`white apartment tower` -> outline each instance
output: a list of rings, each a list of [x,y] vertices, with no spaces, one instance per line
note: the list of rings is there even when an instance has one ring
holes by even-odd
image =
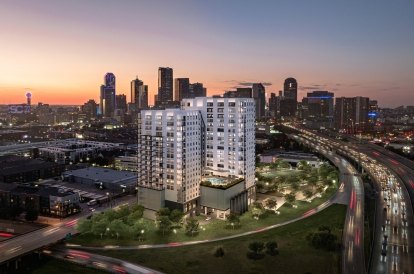
[[[201,180],[202,170],[203,123],[200,112],[196,110],[191,111],[176,109],[167,109],[165,110],[142,110],[138,122],[139,127],[138,138],[138,170],[139,202],[148,208],[157,210],[161,207],[177,208],[187,212],[196,207],[196,200],[199,196],[199,185]]]
[[[142,110],[139,116],[138,143],[138,200],[147,208],[156,210],[164,206],[181,209],[185,212],[192,212],[199,208],[200,188],[203,177],[217,176],[221,178],[237,179],[243,179],[242,191],[247,199],[249,204],[255,200],[255,109],[254,98],[221,98],[199,97],[190,99],[183,99],[181,103],[181,109],[149,110]]]
[[[183,99],[181,103],[183,110],[199,110],[205,123],[206,132],[205,151],[205,166],[204,175],[215,175],[227,177],[236,177],[245,179],[245,187],[249,192],[249,203],[255,199],[255,116],[255,106],[254,99],[250,98],[227,98],[200,97],[192,99]]]

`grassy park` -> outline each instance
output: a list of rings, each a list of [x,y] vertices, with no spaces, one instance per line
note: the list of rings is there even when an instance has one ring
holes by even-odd
[[[206,221],[204,216],[198,216],[187,218],[178,210],[161,209],[157,214],[156,221],[143,218],[143,207],[139,205],[127,206],[122,206],[116,210],[110,209],[102,213],[95,214],[89,219],[80,220],[78,228],[81,234],[71,240],[71,243],[89,246],[122,245],[156,244],[197,240],[215,239],[258,229],[297,218],[329,199],[336,192],[336,183],[332,183],[337,177],[336,169],[327,165],[317,169],[306,166],[295,169],[288,168],[283,162],[281,167],[270,167],[262,166],[258,168],[258,172],[275,173],[270,182],[265,179],[264,184],[268,183],[267,199],[259,201],[250,206],[249,211],[240,216],[230,214],[226,221],[214,219]],[[296,188],[291,185],[296,183],[302,190],[306,188],[307,180],[315,181],[312,186],[315,190],[311,199],[297,199]],[[258,185],[263,184],[263,176],[258,174]],[[298,182],[292,183],[291,174]],[[286,175],[284,182],[279,178]],[[316,176],[316,179],[309,179],[309,176]],[[319,195],[315,195],[316,191],[320,191]],[[280,185],[274,187],[276,183]],[[281,200],[282,196],[282,203],[278,204]]]
[[[310,217],[288,225],[260,233],[230,240],[189,246],[171,248],[136,250],[132,251],[99,251],[104,255],[123,259],[168,273],[285,273],[300,274],[307,273],[322,274],[327,273],[332,274],[339,273],[340,249],[338,245],[341,239],[346,210],[346,206],[340,205],[334,205]],[[308,240],[312,232],[318,233],[321,229],[330,229],[335,238],[335,247],[332,251],[320,246],[316,247]],[[266,248],[259,249],[260,245],[270,242],[277,242],[277,255],[269,255]],[[259,247],[254,249],[259,256],[255,259],[247,258],[252,246]],[[221,252],[217,251],[221,248]]]

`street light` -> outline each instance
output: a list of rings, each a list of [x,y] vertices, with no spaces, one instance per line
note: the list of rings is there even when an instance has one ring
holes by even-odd
[[[140,232],[140,236],[139,239],[140,241],[143,240],[143,235],[145,231],[143,228]]]

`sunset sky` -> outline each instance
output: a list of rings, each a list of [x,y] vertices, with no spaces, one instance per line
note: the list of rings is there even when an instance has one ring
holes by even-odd
[[[327,90],[335,92],[335,96],[348,96],[361,95],[379,100],[380,106],[414,105],[414,0],[391,1],[387,0],[365,1],[358,0],[344,1],[276,0],[272,1],[214,0],[163,1],[153,0],[73,0],[69,1],[47,0],[1,0],[0,8],[0,104],[19,103],[24,101],[26,90],[32,91],[34,103],[41,102],[53,104],[81,104],[90,99],[99,100],[99,88],[106,72],[113,72],[117,78],[117,94],[126,94],[130,98],[130,81],[137,76],[149,86],[151,104],[157,87],[157,70],[160,65],[174,68],[174,77],[189,77],[191,82],[203,82],[207,88],[209,95],[220,94],[229,89],[255,82],[265,82],[267,94],[281,90],[285,78],[294,77],[298,80],[300,97],[312,90]]]

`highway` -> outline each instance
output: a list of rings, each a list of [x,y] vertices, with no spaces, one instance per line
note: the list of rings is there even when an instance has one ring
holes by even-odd
[[[391,248],[387,250],[388,262],[392,261],[391,266],[387,270],[380,267],[376,273],[399,273],[414,273],[414,217],[412,204],[414,195],[414,170],[409,167],[414,165],[411,161],[385,149],[374,145],[358,145],[361,151],[375,159],[382,164],[386,165],[396,176],[395,180],[392,174],[387,175],[384,179],[388,179],[388,185],[383,185],[384,190],[381,193],[382,199],[380,208],[388,208],[386,213],[381,213],[387,215],[386,220],[389,220],[390,224],[381,224],[386,226],[385,231],[381,231],[381,235],[388,235],[388,244]]]
[[[61,248],[57,247],[58,248],[47,249],[43,250],[44,253],[55,258],[89,267],[91,267],[108,272],[125,274],[123,273],[140,274],[162,274],[161,272],[145,267],[127,262],[122,260],[82,251],[70,249]]]
[[[62,239],[64,239],[68,233],[76,234],[75,226],[78,218],[71,218],[55,226],[51,226],[23,235],[14,238],[0,243],[0,264],[7,261],[47,245],[55,243]]]
[[[343,158],[335,154],[334,152],[326,150],[316,141],[311,140],[303,136],[291,135],[292,138],[313,148],[325,156],[339,168],[341,176],[340,181],[344,186],[343,190],[348,200],[348,208],[343,233],[342,274],[365,273],[364,246],[364,188],[360,176],[354,174],[358,173],[351,164]]]
[[[414,171],[408,167],[403,165],[400,161],[406,163],[407,159],[401,160],[401,156],[392,155],[392,152],[386,151],[377,151],[382,149],[373,145],[349,143],[343,142],[326,136],[320,133],[304,129],[294,126],[290,128],[298,130],[310,140],[317,140],[322,147],[333,149],[357,162],[369,173],[379,192],[377,199],[377,207],[375,223],[376,227],[370,267],[370,273],[414,273],[413,270],[414,259],[413,254],[414,245],[412,237],[413,229],[413,219],[412,201],[409,194],[413,193]]]
[[[83,218],[91,214],[88,210],[85,210],[79,214],[73,216],[59,221],[58,219],[50,226],[16,237],[0,243],[0,264],[12,259],[46,246],[53,244],[65,238],[68,233],[74,234],[78,232],[75,229],[78,219]],[[136,201],[135,196],[125,196],[117,200],[118,204],[123,204]],[[98,209],[93,213],[96,214],[109,208],[104,206]]]

